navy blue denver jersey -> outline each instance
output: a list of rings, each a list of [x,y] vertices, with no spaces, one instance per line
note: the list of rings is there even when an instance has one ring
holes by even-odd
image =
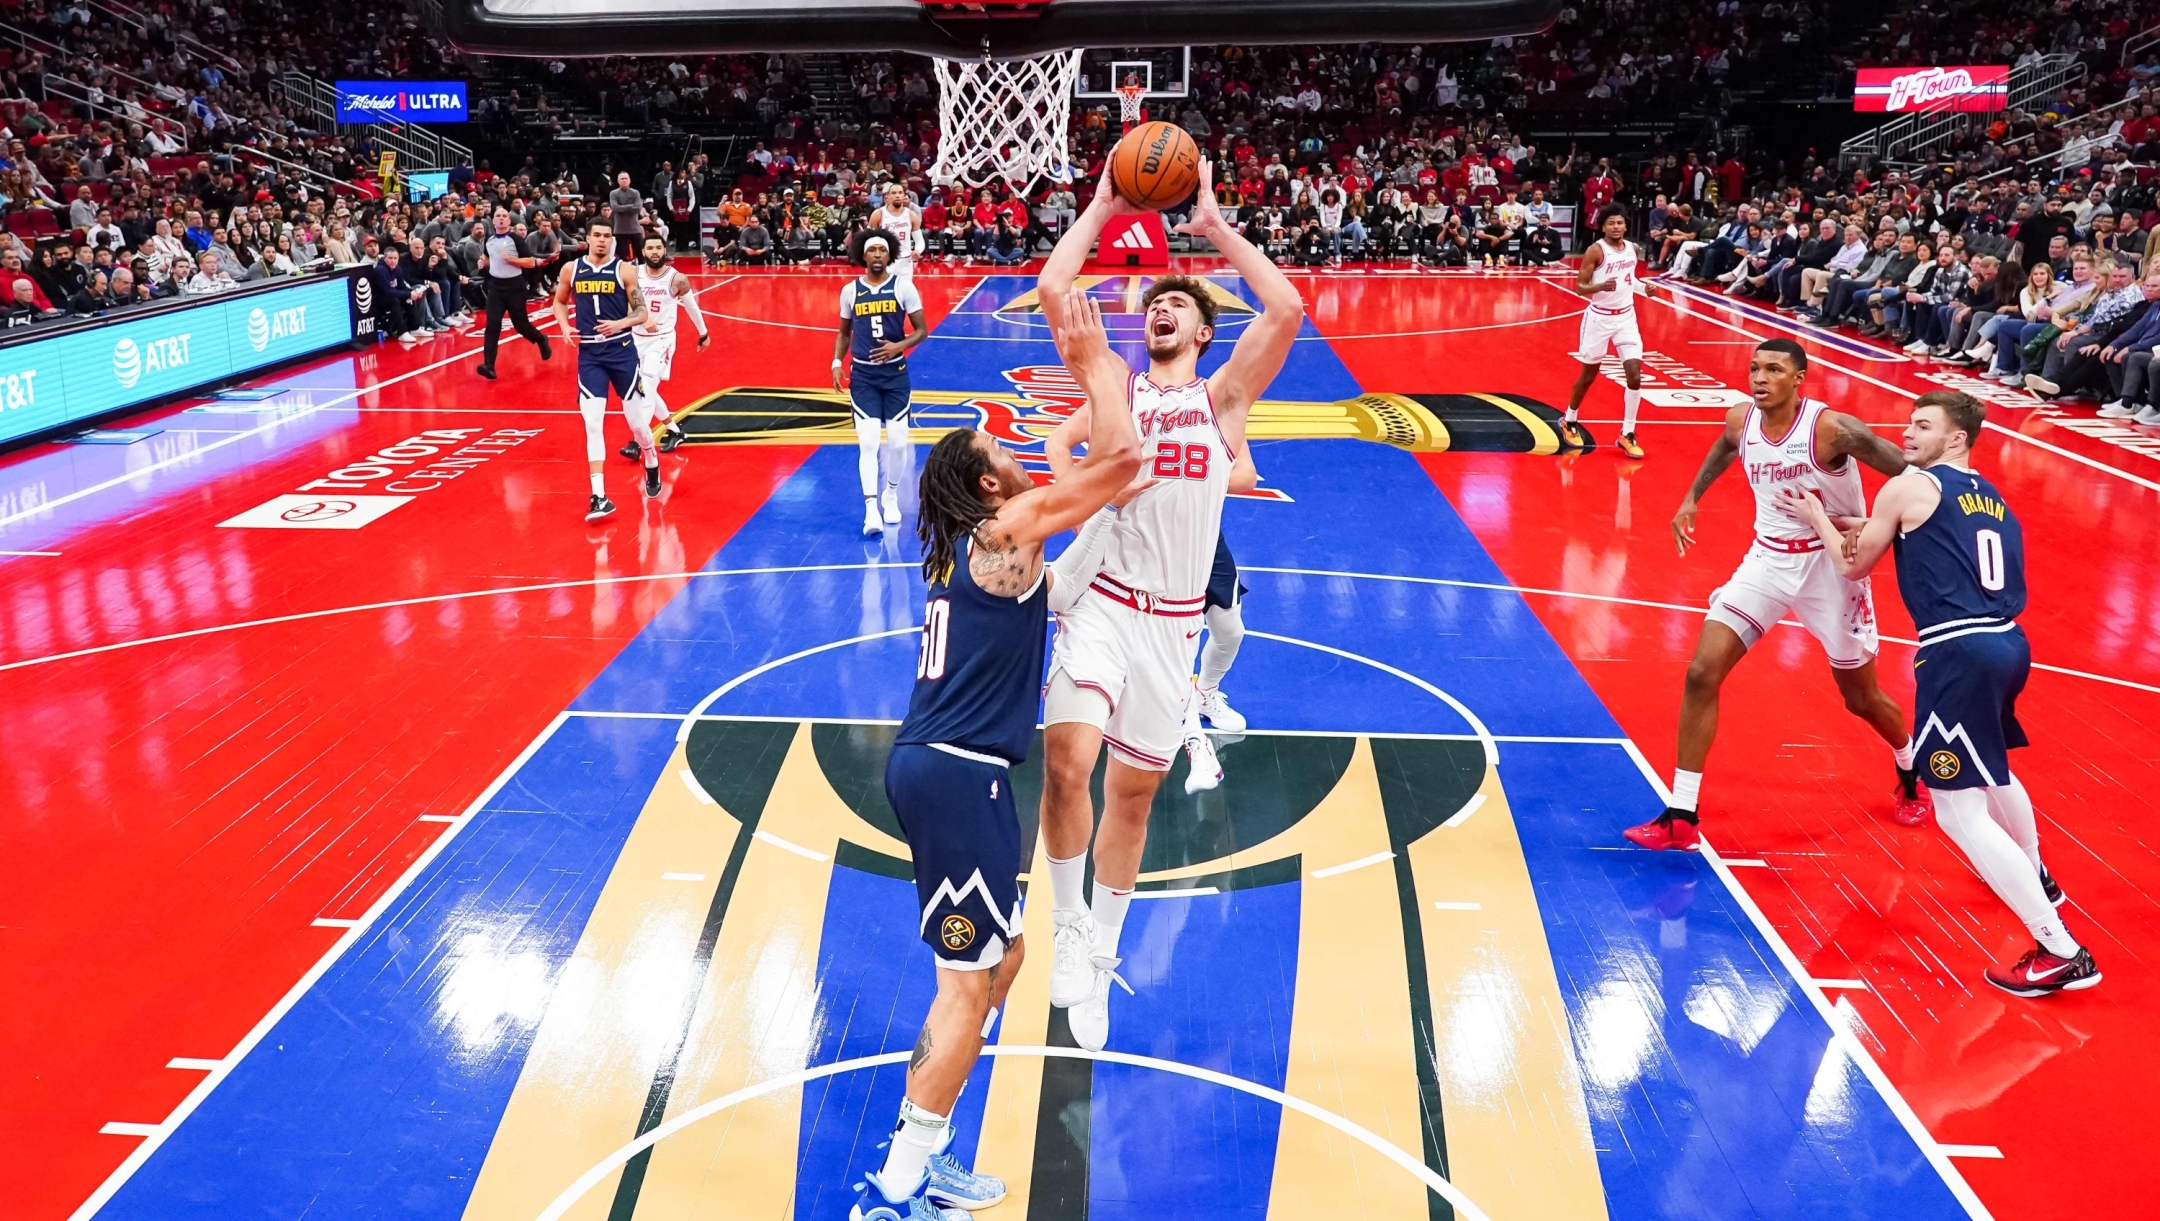
[[[1927,520],[1893,540],[1899,590],[1917,626],[1924,632],[1956,623],[2015,619],[2024,610],[2026,599],[2021,526],[1993,485],[1972,472],[1943,464],[1922,469],[1919,476],[1933,479],[1941,489],[1941,501]]]
[[[593,265],[583,256],[573,262],[566,273],[571,279],[576,328],[584,342],[608,346],[632,347],[635,343],[627,329],[614,336],[600,337],[597,327],[600,321],[626,319],[630,313],[627,290],[619,279],[619,261],[612,259],[601,265]]]
[[[943,744],[1017,763],[1024,761],[1037,724],[1048,619],[1047,573],[1021,598],[998,596],[979,587],[968,568],[972,538],[963,545],[951,573],[929,587],[916,679],[907,715],[895,740],[896,744]]]

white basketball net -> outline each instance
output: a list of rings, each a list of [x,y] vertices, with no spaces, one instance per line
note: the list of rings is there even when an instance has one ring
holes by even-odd
[[[930,176],[940,184],[962,183],[978,187],[993,181],[1028,183],[1039,177],[1069,183],[1074,171],[1066,156],[1072,92],[1082,53],[1078,49],[1007,61],[932,59],[939,88],[940,144]]]
[[[1120,104],[1122,124],[1128,126],[1141,122],[1145,115],[1146,86],[1135,83],[1120,86],[1116,91]]]

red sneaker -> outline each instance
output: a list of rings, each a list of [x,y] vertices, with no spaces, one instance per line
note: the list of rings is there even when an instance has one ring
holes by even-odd
[[[1923,825],[1928,822],[1933,813],[1932,800],[1927,788],[1915,785],[1914,796],[1907,797],[1901,783],[1894,793],[1893,821],[1902,826],[1915,827]]]
[[[2079,990],[2097,985],[2103,978],[2089,951],[2081,947],[2074,958],[2062,958],[2036,945],[2010,966],[1989,968],[1985,974],[1987,981],[2002,990],[2021,997],[2036,997],[2063,990]]]
[[[1690,812],[1669,808],[1656,819],[1623,830],[1624,837],[1643,847],[1654,850],[1679,850],[1694,851],[1699,849],[1700,837],[1696,817]]]

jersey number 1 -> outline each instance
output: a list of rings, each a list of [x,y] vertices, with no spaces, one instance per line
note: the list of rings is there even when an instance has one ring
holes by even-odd
[[[2004,552],[2000,533],[1990,529],[1982,529],[1975,532],[1978,573],[1982,588],[1991,592],[2003,590],[2006,584]]]
[[[945,598],[927,602],[918,666],[918,679],[940,680],[945,674],[949,620],[949,602]]]
[[[1166,441],[1158,444],[1151,473],[1156,479],[1174,479],[1178,478],[1205,480],[1209,473],[1210,452],[1207,446],[1202,444],[1182,445],[1178,443]]]

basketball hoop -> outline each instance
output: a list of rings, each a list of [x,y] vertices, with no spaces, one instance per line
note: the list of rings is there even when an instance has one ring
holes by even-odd
[[[1145,101],[1148,91],[1147,87],[1136,78],[1128,77],[1127,81],[1115,90],[1119,100],[1122,126],[1127,131],[1145,119]]]
[[[940,143],[930,177],[943,186],[958,182],[978,187],[993,181],[1027,183],[1039,177],[1063,183],[1071,181],[1074,171],[1068,159],[1068,134],[1073,88],[1083,52],[1074,48],[1026,58],[961,60],[933,58],[933,71],[939,86]]]

